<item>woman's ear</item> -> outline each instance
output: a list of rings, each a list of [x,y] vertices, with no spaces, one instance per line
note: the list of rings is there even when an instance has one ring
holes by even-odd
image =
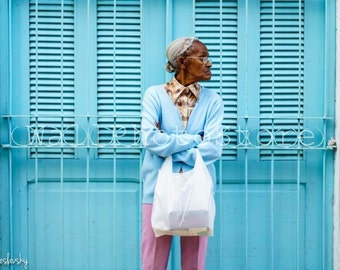
[[[177,58],[177,66],[182,69],[185,69],[186,65],[185,62],[185,58],[181,56]]]

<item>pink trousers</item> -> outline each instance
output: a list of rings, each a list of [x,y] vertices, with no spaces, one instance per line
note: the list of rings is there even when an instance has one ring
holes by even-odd
[[[152,204],[143,204],[142,207],[142,270],[166,270],[172,241],[172,236],[164,235],[166,236],[155,237],[151,224]],[[182,270],[204,270],[205,268],[206,254],[208,242],[208,237],[204,236],[190,236],[186,237],[182,236],[180,239],[181,253],[181,266]]]

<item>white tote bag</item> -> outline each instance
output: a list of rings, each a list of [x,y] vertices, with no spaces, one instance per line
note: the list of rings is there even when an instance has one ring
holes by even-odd
[[[213,230],[215,214],[215,205],[212,179],[208,170],[198,150],[197,151],[195,165],[193,169],[189,171],[181,173],[172,173],[172,156],[166,158],[159,171],[154,197],[151,221],[156,237],[163,235],[200,236],[209,236],[213,235]]]

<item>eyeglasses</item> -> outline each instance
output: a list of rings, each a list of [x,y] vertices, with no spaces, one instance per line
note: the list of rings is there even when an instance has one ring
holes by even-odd
[[[204,63],[202,64],[207,64],[208,62],[212,63],[211,59],[209,57],[205,56],[206,57],[201,56],[199,57],[185,57],[188,58],[198,58]]]

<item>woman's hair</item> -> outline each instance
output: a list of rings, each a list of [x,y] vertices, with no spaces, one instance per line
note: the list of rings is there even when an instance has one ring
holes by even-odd
[[[176,61],[179,56],[182,56],[190,53],[190,50],[194,42],[194,41],[198,41],[198,39],[194,37],[181,37],[171,42],[168,46],[166,50],[166,56],[168,60],[165,66],[166,70],[170,73],[175,72],[177,72],[177,63]]]

